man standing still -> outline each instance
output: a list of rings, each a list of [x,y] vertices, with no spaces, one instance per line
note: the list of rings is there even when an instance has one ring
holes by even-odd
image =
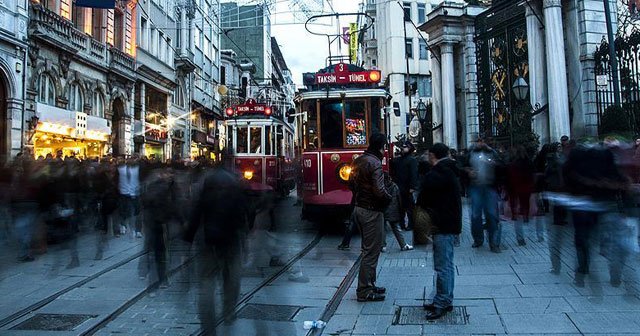
[[[382,247],[382,233],[384,229],[384,210],[392,198],[385,186],[382,168],[382,161],[387,143],[385,135],[377,133],[371,136],[368,149],[354,161],[354,166],[350,181],[354,195],[355,205],[352,217],[362,236],[362,259],[359,270],[357,294],[357,300],[361,302],[370,301],[381,301],[385,299],[385,288],[375,286],[377,266]]]
[[[429,213],[432,218],[432,224],[434,267],[436,278],[436,294],[433,299],[432,303],[424,306],[427,311],[426,320],[435,320],[440,318],[452,309],[454,286],[454,243],[456,236],[461,233],[462,221],[462,209],[460,188],[455,170],[456,161],[449,159],[449,148],[441,143],[436,143],[429,152],[429,160],[433,167],[425,176],[418,200],[418,204]]]

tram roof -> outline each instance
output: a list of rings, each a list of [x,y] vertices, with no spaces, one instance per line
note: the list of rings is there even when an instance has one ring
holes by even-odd
[[[296,97],[296,100],[320,99],[343,98],[376,97],[381,97],[386,98],[390,96],[388,92],[384,89],[343,89],[341,90],[322,90],[302,92]]]

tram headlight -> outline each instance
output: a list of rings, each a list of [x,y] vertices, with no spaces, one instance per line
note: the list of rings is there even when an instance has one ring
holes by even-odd
[[[352,167],[349,165],[345,164],[345,165],[340,166],[338,170],[338,176],[340,180],[344,182],[348,182],[351,174],[352,172]]]
[[[253,171],[248,170],[243,172],[243,176],[246,180],[250,180],[252,179],[254,174]]]

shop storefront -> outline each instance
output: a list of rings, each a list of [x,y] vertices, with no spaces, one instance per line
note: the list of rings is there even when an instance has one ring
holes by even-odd
[[[216,154],[215,146],[216,142],[215,140],[215,136],[202,132],[203,131],[194,130],[192,134],[191,153],[191,159],[194,160],[200,157],[204,157],[215,161],[217,159]]]
[[[147,157],[152,160],[157,160],[164,161],[166,158],[165,147],[167,140],[167,132],[165,128],[152,124],[145,124],[145,135],[144,152]]]
[[[103,157],[109,153],[109,140],[111,132],[106,119],[90,116],[81,112],[74,112],[43,104],[38,103],[37,108],[39,121],[33,136],[34,154],[35,158],[44,157],[50,154],[55,157],[75,156],[82,159]]]

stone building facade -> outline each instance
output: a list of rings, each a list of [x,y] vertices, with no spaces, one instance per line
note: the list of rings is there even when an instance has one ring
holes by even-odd
[[[28,50],[27,35],[28,9],[29,4],[27,0],[0,1],[0,164],[23,149],[25,139],[23,134],[29,127],[26,121],[28,120],[24,114],[24,78],[25,80]]]
[[[57,155],[87,157],[99,157],[108,154],[130,154],[132,149],[132,124],[135,75],[136,34],[135,23],[137,1],[118,1],[115,9],[104,9],[76,7],[71,0],[44,0],[29,2],[29,48],[25,79],[26,93],[25,120],[38,122],[29,125],[30,130],[25,133],[24,147],[30,149],[35,156]]]
[[[562,135],[575,137],[597,135],[596,81],[594,71],[594,53],[606,32],[603,1],[597,0],[538,0],[520,1],[498,0],[488,7],[445,1],[429,13],[427,22],[420,27],[428,34],[435,51],[432,63],[434,101],[433,120],[443,122],[442,134],[434,133],[434,139],[440,138],[453,148],[467,148],[479,135],[513,142],[519,130],[531,128],[543,144],[558,141]],[[611,7],[615,23],[616,1],[610,1]],[[525,127],[517,130],[513,125]]]

